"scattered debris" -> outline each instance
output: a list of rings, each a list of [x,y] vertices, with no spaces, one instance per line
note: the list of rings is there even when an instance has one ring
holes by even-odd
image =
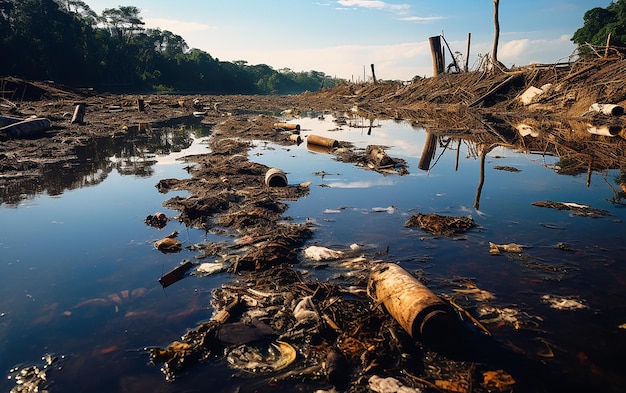
[[[175,231],[170,234],[164,238],[155,242],[154,245],[155,248],[164,253],[174,253],[182,251],[182,244],[176,238],[179,232]]]
[[[296,360],[296,350],[289,344],[283,341],[271,342],[267,351],[269,355],[263,355],[259,349],[253,346],[243,345],[234,348],[229,351],[226,358],[230,366],[237,369],[256,374],[261,373],[265,373],[279,371],[288,367]]]
[[[490,391],[504,392],[511,391],[516,382],[512,376],[506,372],[502,370],[495,371],[487,371],[483,372],[483,380],[482,384]]]
[[[190,261],[186,261],[169,272],[164,275],[158,280],[164,289],[165,288],[184,278],[186,272],[190,270],[193,266],[193,263]]]
[[[546,294],[541,297],[542,301],[549,304],[550,307],[555,309],[562,310],[576,310],[588,308],[581,300],[576,299],[572,297],[559,296]]]
[[[490,242],[489,241],[490,250],[490,254],[495,255],[499,255],[502,250],[502,252],[517,253],[522,253],[523,251],[523,246],[513,243],[500,245]]]
[[[211,275],[222,272],[227,270],[227,265],[224,263],[212,263],[208,262],[206,263],[202,263],[195,269],[193,273],[197,276],[202,277]]]
[[[160,229],[164,228],[167,224],[168,220],[168,218],[164,213],[160,212],[157,212],[153,215],[148,215],[145,220],[145,223],[150,226]]]
[[[405,223],[405,227],[418,227],[422,229],[438,235],[449,236],[464,232],[475,226],[474,218],[468,217],[457,217],[443,216],[433,213],[428,214],[416,213],[410,217],[408,221]]]
[[[41,358],[43,363],[42,365],[34,365],[22,368],[17,367],[9,370],[8,380],[15,380],[15,386],[11,389],[10,393],[23,393],[48,392],[47,388],[50,383],[48,380],[48,371],[54,366],[60,369],[61,364],[58,362],[66,357],[47,354]]]
[[[522,171],[514,167],[508,166],[494,166],[494,168],[492,169],[498,170],[510,172],[520,172]]]
[[[341,251],[336,251],[325,247],[317,246],[308,246],[304,251],[305,257],[316,261],[340,259],[340,258],[344,257],[345,253]]]
[[[419,393],[423,392],[420,389],[407,387],[398,380],[392,377],[385,377],[385,378],[374,375],[370,377],[368,381],[369,385],[368,386],[370,390],[379,393]]]
[[[554,202],[549,200],[547,201],[539,201],[532,203],[532,205],[542,207],[555,209],[560,210],[570,210],[574,214],[580,216],[595,218],[606,216],[610,216],[611,215],[610,211],[593,208],[587,205],[580,204],[569,202]]]

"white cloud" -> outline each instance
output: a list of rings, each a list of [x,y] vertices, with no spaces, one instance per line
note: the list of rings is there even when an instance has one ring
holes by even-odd
[[[385,2],[376,0],[339,0],[338,3],[345,7],[354,7],[373,8],[382,9],[386,7],[387,5]]]
[[[358,7],[374,9],[380,9],[389,10],[400,13],[404,13],[411,9],[411,5],[407,4],[390,4],[383,1],[375,0],[338,0],[337,3],[344,7]]]
[[[509,66],[514,65],[522,66],[534,63],[553,63],[565,60],[573,53],[575,46],[570,40],[568,35],[563,35],[554,39],[539,39],[535,40],[527,39],[520,39],[504,42],[498,49],[499,59]]]
[[[399,19],[403,21],[418,22],[422,22],[426,23],[441,20],[447,19],[448,18],[442,16],[422,17],[416,16],[413,16],[409,17],[404,17]]]

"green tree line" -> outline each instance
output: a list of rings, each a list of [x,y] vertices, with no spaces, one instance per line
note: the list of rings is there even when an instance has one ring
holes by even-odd
[[[73,86],[89,86],[104,90],[134,90],[255,94],[296,94],[307,90],[314,91],[344,82],[316,71],[294,72],[288,69],[277,71],[266,65],[249,65],[246,61],[224,62],[199,49],[190,49],[181,36],[166,30],[145,28],[138,7],[122,6],[105,10],[99,15],[81,0],[0,0],[0,76],[14,76],[35,80],[51,80]]]
[[[610,34],[610,45],[622,54],[626,54],[626,0],[617,0],[610,3],[607,8],[596,7],[589,10],[584,14],[584,25],[575,32],[571,40],[580,46],[580,54],[584,57],[593,57],[598,55],[592,48],[605,46]]]

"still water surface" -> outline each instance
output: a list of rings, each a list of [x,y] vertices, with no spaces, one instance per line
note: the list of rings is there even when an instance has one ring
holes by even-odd
[[[623,223],[626,213],[622,205],[610,202],[615,196],[617,169],[592,174],[588,185],[587,175],[559,175],[552,169],[559,158],[495,147],[487,156],[479,210],[474,208],[481,164],[473,145],[452,140],[445,150],[439,144],[428,171],[417,169],[427,133],[404,122],[374,121],[372,129],[363,121],[337,128],[332,119],[298,118],[304,137],[312,133],[354,143],[358,149],[372,144],[386,146],[388,155],[405,160],[409,175],[386,175],[334,160],[332,155],[307,151],[306,143],[287,147],[256,141],[249,159],[286,171],[290,183],[312,182],[309,196],[289,203],[287,215],[297,221],[312,220],[317,228],[312,240],[323,246],[344,249],[354,242],[378,249],[390,248],[386,258],[426,277],[435,291],[452,294],[452,280],[471,280],[477,287],[496,296],[488,305],[517,312],[521,319],[536,324],[536,332],[520,332],[507,323],[489,325],[500,340],[511,342],[550,366],[602,382],[607,391],[615,391],[624,381],[626,340],[625,269]],[[146,216],[158,211],[176,215],[162,207],[162,203],[178,193],[159,194],[155,186],[160,179],[188,177],[178,157],[208,151],[204,140],[197,137],[189,148],[175,154],[138,154],[136,146],[107,159],[106,170],[85,175],[84,186],[49,195],[41,192],[14,198],[20,202],[0,204],[0,369],[6,377],[0,383],[0,390],[9,391],[14,385],[15,369],[42,364],[41,358],[49,353],[61,358],[49,374],[51,391],[128,392],[151,391],[203,391],[208,383],[216,391],[234,391],[239,382],[228,377],[231,373],[221,361],[197,366],[188,376],[167,384],[157,366],[149,365],[143,347],[167,345],[212,314],[210,290],[233,278],[226,273],[204,278],[188,277],[163,291],[156,279],[185,259],[193,260],[195,253],[163,254],[155,250],[152,243],[176,229],[185,246],[201,242],[224,240],[200,230],[186,228],[173,221],[162,232],[143,224]],[[416,212],[459,216],[471,215],[479,227],[455,238],[434,237],[421,230],[403,227],[410,216]],[[611,216],[598,218],[580,217],[565,211],[535,207],[532,202],[548,200],[584,204],[611,212]],[[489,241],[497,244],[516,243],[526,246],[524,258],[489,255]],[[580,308],[561,310],[551,307],[550,299],[574,301]],[[320,279],[332,279],[337,272],[331,267],[313,272]],[[496,170],[496,165],[517,168],[518,172]],[[556,247],[559,243],[567,245],[571,251]]]

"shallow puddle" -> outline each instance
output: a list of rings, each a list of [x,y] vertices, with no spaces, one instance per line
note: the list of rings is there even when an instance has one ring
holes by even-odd
[[[559,158],[538,154],[522,153],[503,147],[493,147],[486,156],[482,188],[479,147],[470,142],[440,137],[424,171],[426,131],[405,122],[354,120],[342,125],[329,116],[322,119],[316,114],[298,119],[304,143],[287,147],[256,140],[249,159],[285,171],[289,185],[311,182],[309,196],[289,203],[286,215],[296,222],[312,221],[316,227],[311,243],[337,250],[347,250],[352,243],[377,252],[381,260],[400,263],[407,270],[420,273],[435,293],[452,298],[479,319],[501,341],[554,369],[563,378],[573,375],[614,392],[624,381],[626,338],[626,307],[623,302],[626,273],[624,263],[624,206],[615,202],[619,171],[615,169],[572,176],[559,174],[554,170]],[[235,391],[242,383],[221,360],[200,364],[174,383],[167,383],[157,366],[149,365],[145,347],[166,345],[212,314],[210,291],[231,279],[227,272],[201,278],[190,276],[163,290],[157,279],[185,259],[194,260],[195,253],[184,248],[180,254],[163,254],[154,249],[153,243],[176,229],[184,246],[220,240],[216,235],[185,227],[172,220],[163,231],[145,225],[144,218],[160,210],[173,217],[178,213],[162,208],[162,203],[177,193],[159,194],[155,186],[160,179],[187,177],[183,164],[172,158],[207,151],[198,138],[191,147],[176,154],[148,152],[131,143],[100,158],[90,173],[73,172],[75,176],[63,187],[53,177],[48,184],[6,195],[0,210],[0,343],[0,370],[9,376],[0,383],[3,392],[15,386],[16,372],[26,367],[46,364],[41,358],[49,353],[60,359],[50,366],[51,391],[129,392],[199,390],[212,385],[215,391]],[[389,156],[405,161],[408,174],[381,173],[350,163],[336,161],[337,155],[306,147],[310,134],[352,143],[358,150],[370,145],[382,145]],[[472,217],[478,226],[455,237],[440,237],[404,224],[415,213]],[[327,263],[323,268],[304,259],[298,269],[314,278],[350,282],[348,269]],[[571,211],[536,207],[532,203],[546,200],[586,205],[611,213],[597,219],[576,215]],[[521,244],[523,252],[490,254],[490,242],[498,245]],[[170,146],[171,137],[163,136],[159,146]],[[92,156],[81,162],[77,169],[96,161]]]

